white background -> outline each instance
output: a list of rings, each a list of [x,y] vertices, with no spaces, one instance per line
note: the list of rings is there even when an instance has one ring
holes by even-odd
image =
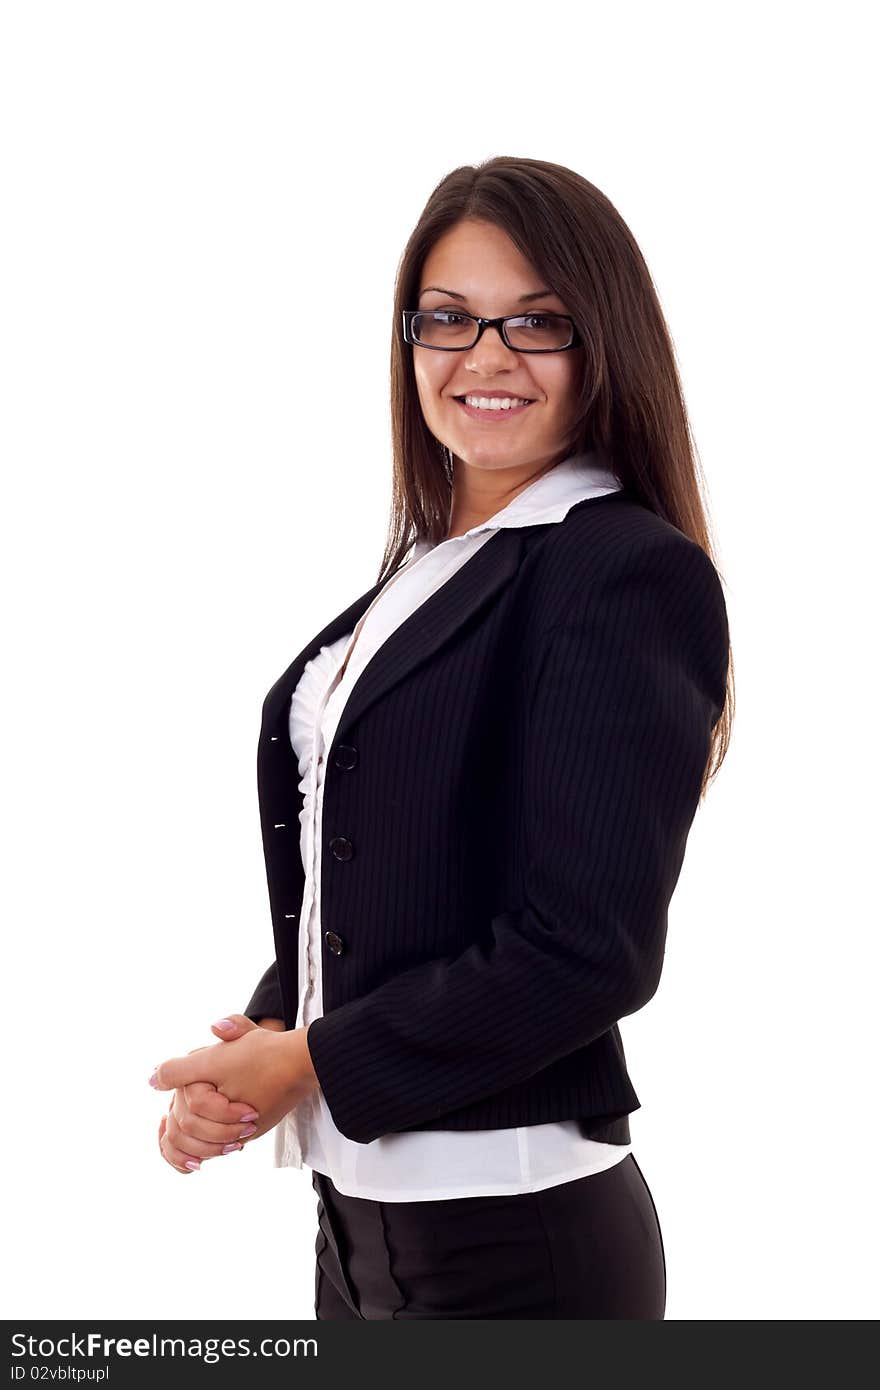
[[[665,972],[657,997],[621,1030],[642,1108],[632,1117],[634,1148],[658,1206],[669,1265],[668,1319],[862,1319],[876,1317],[876,594],[871,549],[876,529],[877,238],[869,6],[655,4],[341,7],[116,0],[5,5],[0,36],[4,674],[2,685],[6,1073],[4,1316],[38,1318],[313,1318],[315,1201],[307,1172],[273,1169],[271,1136],[186,1178],[161,1161],[155,1135],[167,1098],[146,1084],[154,1063],[212,1041],[210,1021],[244,1007],[273,950],[258,821],[255,760],[262,696],[303,644],[377,578],[390,502],[388,360],[394,271],[432,187],[453,167],[502,153],[568,164],[610,196],[646,254],[673,335],[708,490],[732,630],[738,701],[732,750],[693,827],[671,911]]]

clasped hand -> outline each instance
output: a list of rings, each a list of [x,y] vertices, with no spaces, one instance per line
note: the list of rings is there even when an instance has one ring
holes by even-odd
[[[245,1141],[262,1136],[319,1086],[305,1039],[306,1027],[282,1031],[257,1025],[244,1016],[232,1014],[223,1023],[232,1023],[232,1028],[211,1027],[223,1041],[162,1062],[149,1080],[156,1090],[177,1089],[159,1127],[159,1150],[172,1167],[185,1174],[196,1170],[202,1160],[240,1149]]]

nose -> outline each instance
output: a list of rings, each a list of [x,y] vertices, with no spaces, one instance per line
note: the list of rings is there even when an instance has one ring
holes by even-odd
[[[491,375],[498,370],[499,364],[510,366],[516,364],[517,354],[505,344],[500,331],[500,327],[487,327],[481,335],[477,343],[466,356],[465,367],[484,375]]]

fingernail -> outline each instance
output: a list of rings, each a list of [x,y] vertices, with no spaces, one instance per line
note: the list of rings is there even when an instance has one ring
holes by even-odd
[[[222,1031],[227,1031],[234,1030],[236,1025],[233,1021],[227,1018],[223,1018],[212,1025]]]
[[[255,1133],[257,1128],[255,1125],[248,1125],[240,1134],[238,1138],[243,1139],[248,1137]]]
[[[155,1069],[149,1079],[149,1084],[153,1087],[158,1089],[157,1072]]]
[[[191,1170],[196,1170],[200,1169],[200,1160],[187,1160],[184,1166]]]
[[[244,1147],[240,1144],[234,1143],[230,1143],[223,1147],[221,1153],[225,1155],[235,1151],[239,1151]]]
[[[249,1112],[239,1117],[241,1122],[244,1123],[251,1121],[257,1120],[259,1117],[257,1112]]]

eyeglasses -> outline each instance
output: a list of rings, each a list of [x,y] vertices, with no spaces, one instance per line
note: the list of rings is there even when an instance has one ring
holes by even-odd
[[[436,311],[404,310],[402,314],[404,342],[435,350],[464,351],[474,347],[486,329],[492,327],[499,332],[506,346],[514,351],[528,353],[565,351],[580,346],[582,341],[571,316],[553,313],[539,313],[493,318],[484,318],[457,311]]]

